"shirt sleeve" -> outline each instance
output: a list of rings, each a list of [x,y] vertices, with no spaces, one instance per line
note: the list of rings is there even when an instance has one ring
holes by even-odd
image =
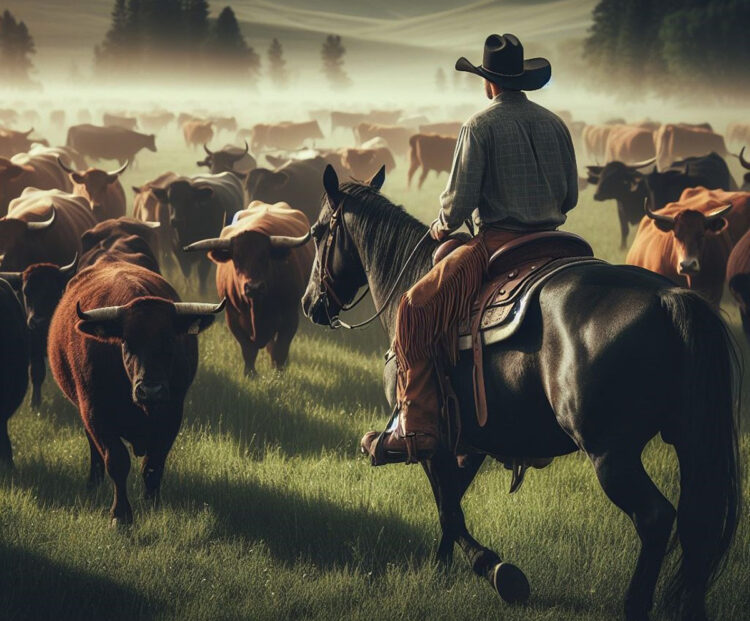
[[[459,228],[466,219],[471,217],[472,212],[479,207],[479,201],[486,162],[486,158],[483,146],[469,124],[465,124],[460,130],[454,154],[452,169],[445,189],[440,197],[441,207],[439,219],[443,229],[451,231]]]
[[[578,172],[575,154],[571,136],[567,127],[561,123],[564,141],[569,155],[565,162],[565,173],[567,184],[567,193],[562,205],[562,212],[565,214],[571,210],[576,206],[578,199]]]

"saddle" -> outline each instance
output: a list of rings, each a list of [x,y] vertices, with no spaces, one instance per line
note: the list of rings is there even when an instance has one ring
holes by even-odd
[[[477,419],[480,427],[487,423],[487,408],[485,388],[483,358],[483,347],[509,338],[518,332],[530,306],[545,283],[553,276],[564,270],[574,266],[603,262],[593,257],[593,250],[583,238],[574,234],[558,231],[549,231],[528,234],[503,245],[489,259],[486,281],[476,298],[469,318],[459,326],[459,350],[472,350],[474,361],[474,391]],[[436,251],[436,256],[442,258],[464,241],[451,238],[446,243],[452,246],[441,254],[442,247]]]

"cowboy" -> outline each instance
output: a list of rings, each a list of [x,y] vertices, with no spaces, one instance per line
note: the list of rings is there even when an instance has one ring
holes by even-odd
[[[545,58],[524,59],[523,48],[516,35],[492,35],[486,38],[482,65],[476,66],[461,56],[454,69],[474,73],[483,78],[487,97],[493,100],[489,107],[471,117],[460,130],[448,184],[441,196],[440,216],[430,225],[431,238],[441,241],[473,215],[480,232],[442,260],[405,294],[399,304],[393,348],[398,362],[397,395],[398,422],[385,432],[370,431],[361,440],[362,451],[371,456],[373,465],[404,461],[411,463],[430,457],[439,446],[439,389],[433,361],[436,355],[446,356],[454,364],[457,358],[457,326],[469,315],[473,301],[481,287],[491,254],[504,244],[530,233],[553,230],[565,222],[567,213],[578,203],[578,178],[574,149],[568,129],[558,116],[529,100],[523,91],[541,89],[551,77],[551,65]]]

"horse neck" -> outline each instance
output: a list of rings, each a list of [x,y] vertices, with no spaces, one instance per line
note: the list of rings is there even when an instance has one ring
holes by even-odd
[[[381,322],[390,339],[394,337],[396,315],[401,296],[431,268],[431,256],[438,243],[429,238],[419,243],[427,231],[427,227],[395,206],[375,208],[358,205],[347,211],[347,226],[365,272],[371,295],[376,309],[380,310],[385,303],[386,308],[381,317]],[[418,244],[418,248],[395,287],[393,295],[387,299],[399,274]]]

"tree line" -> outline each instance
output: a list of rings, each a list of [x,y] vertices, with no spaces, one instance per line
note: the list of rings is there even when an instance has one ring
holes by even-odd
[[[746,96],[750,86],[750,38],[747,33],[750,22],[750,0],[600,0],[593,12],[593,22],[584,45],[584,57],[591,72],[590,77],[594,83],[618,92],[638,96],[646,90],[662,95],[691,93],[698,99],[714,98],[721,100]]]

